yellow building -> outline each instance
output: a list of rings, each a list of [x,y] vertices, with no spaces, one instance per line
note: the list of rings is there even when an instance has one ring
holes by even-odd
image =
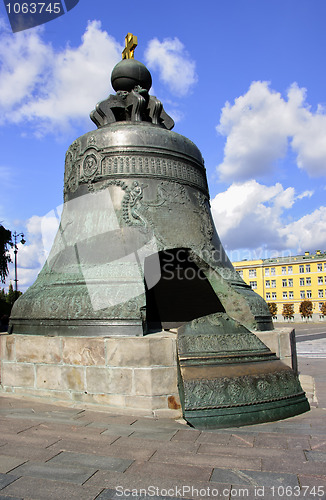
[[[235,268],[246,283],[250,285],[253,290],[265,299],[267,303],[274,302],[277,306],[277,313],[278,319],[282,319],[283,304],[294,304],[295,319],[298,319],[300,303],[304,300],[310,300],[313,304],[313,319],[319,319],[320,315],[319,312],[323,303],[326,302],[326,253],[317,250],[315,254],[311,254],[307,252],[303,255],[287,257],[277,257],[268,259],[248,260],[233,262]]]

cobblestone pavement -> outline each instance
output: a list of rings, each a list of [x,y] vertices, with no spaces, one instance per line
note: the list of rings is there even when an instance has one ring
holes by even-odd
[[[162,419],[141,418],[25,400],[6,395],[0,396],[0,500],[97,499],[184,499],[209,498],[231,499],[235,498],[266,499],[326,499],[326,364],[323,358],[306,357],[308,339],[297,343],[305,356],[299,355],[299,368],[302,374],[314,376],[317,399],[308,413],[282,421],[239,428],[214,431],[200,431],[189,428],[185,423]],[[315,351],[309,347],[311,355]]]

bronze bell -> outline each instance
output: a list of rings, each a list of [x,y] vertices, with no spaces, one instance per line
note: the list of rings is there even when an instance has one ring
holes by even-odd
[[[48,259],[36,281],[15,304],[11,316],[12,333],[43,335],[104,336],[115,335],[140,336],[164,329],[178,328],[178,351],[180,371],[180,392],[185,418],[193,425],[200,427],[214,427],[245,424],[281,418],[306,411],[309,407],[295,372],[284,364],[254,335],[253,331],[274,329],[266,302],[250,289],[234,269],[223,248],[212,220],[204,161],[199,150],[188,138],[171,131],[175,123],[164,111],[161,101],[148,93],[152,82],[150,73],[143,64],[133,59],[124,59],[113,70],[111,80],[116,94],[97,104],[90,117],[99,129],[82,135],[69,147],[65,157],[64,205],[58,232]]]
[[[90,117],[99,128],[82,136],[68,148],[65,159],[64,204],[60,226],[49,257],[36,281],[16,303],[12,311],[11,324],[13,333],[63,335],[141,335],[156,328],[170,328],[204,315],[224,311],[250,328],[260,330],[273,329],[272,323],[266,303],[247,286],[234,269],[223,249],[212,220],[204,161],[198,148],[187,138],[171,131],[175,123],[165,112],[160,101],[148,93],[152,83],[151,75],[143,64],[133,59],[126,59],[117,64],[112,73],[112,84],[117,93],[97,105]]]

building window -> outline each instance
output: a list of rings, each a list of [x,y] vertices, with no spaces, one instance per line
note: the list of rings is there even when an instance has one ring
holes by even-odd
[[[274,276],[276,275],[276,271],[275,268],[271,268],[271,275]],[[326,266],[325,269],[326,271]]]
[[[276,288],[276,280],[272,280],[271,282],[271,286],[272,288]]]
[[[282,273],[283,275],[286,274],[286,267],[282,267]]]
[[[310,273],[310,265],[306,265],[306,273]]]
[[[304,273],[304,267],[305,266],[301,265],[299,267],[299,273]]]
[[[305,285],[305,281],[304,278],[300,278],[300,286],[304,286]]]
[[[268,292],[267,294],[266,292],[266,300],[270,300],[271,296],[272,295]]]
[[[312,292],[309,290],[307,290],[307,298],[311,298],[312,296]]]
[[[287,280],[285,279],[282,280],[282,285],[283,287],[287,287]]]
[[[321,311],[323,303],[324,302],[320,302],[319,305],[319,311]]]
[[[250,286],[252,289],[256,289],[257,287],[257,281],[250,281]]]
[[[287,293],[288,292],[283,292],[283,299],[287,299],[288,298]]]
[[[265,276],[269,276],[270,274],[270,272],[269,268],[266,268],[265,271]]]
[[[292,266],[288,266],[288,274],[293,274],[293,267]]]
[[[322,263],[318,263],[317,266],[317,271],[322,271]]]
[[[323,298],[323,290],[318,290],[318,296],[319,298]]]
[[[256,277],[256,269],[249,269],[249,277]]]
[[[270,280],[266,280],[266,284],[265,282],[266,288],[270,288]]]
[[[326,271],[326,263],[324,263],[324,271]]]
[[[308,277],[306,279],[306,286],[312,285],[311,284],[311,279],[312,278]]]
[[[237,271],[241,278],[243,278],[243,270],[239,270]]]
[[[289,279],[288,282],[288,286],[291,287],[293,286],[293,279]]]
[[[293,299],[294,297],[294,292],[293,291],[289,291],[289,299]]]
[[[276,292],[272,292],[272,299],[275,300],[276,300],[277,296]]]
[[[300,298],[303,299],[305,298],[305,291],[300,291]]]
[[[323,284],[323,276],[318,276],[318,284]]]

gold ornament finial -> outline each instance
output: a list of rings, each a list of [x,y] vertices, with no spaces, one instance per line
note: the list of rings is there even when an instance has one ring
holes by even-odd
[[[135,36],[131,33],[128,33],[125,38],[125,47],[122,53],[122,59],[134,59],[134,51],[138,44],[137,36]]]

